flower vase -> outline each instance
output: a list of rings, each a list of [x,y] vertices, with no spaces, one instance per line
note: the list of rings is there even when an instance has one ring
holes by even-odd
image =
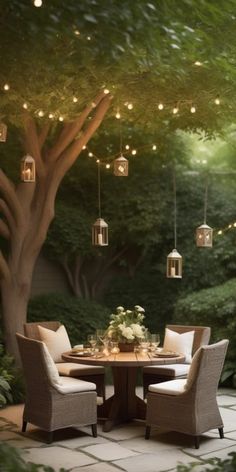
[[[121,353],[122,352],[133,352],[134,350],[135,343],[131,343],[119,342],[118,345]]]

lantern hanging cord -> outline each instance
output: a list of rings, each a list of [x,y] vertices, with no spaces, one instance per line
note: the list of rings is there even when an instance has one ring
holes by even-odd
[[[121,120],[120,121],[120,153],[122,156],[122,133]]]
[[[97,163],[98,167],[98,206],[99,218],[101,218],[101,187],[100,170],[100,162]]]
[[[177,212],[176,195],[176,178],[175,167],[173,170],[173,184],[174,202],[174,244],[175,250],[177,247]]]
[[[206,178],[205,196],[204,199],[204,224],[206,224],[207,207],[208,203],[208,175]]]

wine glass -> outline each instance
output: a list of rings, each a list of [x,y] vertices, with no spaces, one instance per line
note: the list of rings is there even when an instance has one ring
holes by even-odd
[[[155,352],[160,343],[160,336],[157,332],[156,334],[150,334],[149,336],[150,344],[150,348],[151,352]]]
[[[99,340],[103,345],[104,343],[104,341],[106,337],[106,330],[102,329],[98,329],[96,330],[96,334],[97,340]]]
[[[92,352],[94,352],[97,342],[97,338],[95,334],[89,334],[87,338],[89,343],[90,343],[92,350]]]

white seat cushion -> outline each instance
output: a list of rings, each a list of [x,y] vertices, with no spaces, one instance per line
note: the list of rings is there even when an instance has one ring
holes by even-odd
[[[94,366],[83,364],[79,364],[67,362],[63,362],[61,363],[56,363],[56,366],[60,375],[65,376],[76,377],[80,375],[90,375],[94,374],[97,375],[105,373],[105,368],[101,366]]]
[[[143,368],[143,372],[146,373],[163,376],[179,377],[180,376],[187,376],[190,368],[190,364],[168,364],[170,365],[156,366],[148,366]]]
[[[54,388],[56,388],[61,385],[61,377],[60,377],[56,366],[49,352],[45,343],[41,342],[42,347],[42,351],[45,364],[46,372],[49,382]]]
[[[60,377],[61,382],[60,384],[55,386],[54,388],[60,393],[65,394],[83,392],[91,391],[95,391],[96,389],[96,384],[82,380],[77,379],[70,377]]]
[[[178,333],[167,328],[165,330],[165,335],[163,347],[164,350],[170,350],[175,352],[184,354],[185,356],[185,363],[186,363],[190,364],[192,360],[192,351],[194,336],[194,331],[190,331],[183,333]]]
[[[173,380],[161,383],[154,384],[150,384],[148,389],[150,392],[163,394],[172,395],[177,395],[181,394],[185,392],[185,389],[186,379],[175,379],[177,380]]]
[[[62,362],[61,353],[71,350],[71,344],[66,330],[63,324],[55,331],[51,330],[38,325],[38,329],[40,338],[46,345],[51,356],[54,362]]]

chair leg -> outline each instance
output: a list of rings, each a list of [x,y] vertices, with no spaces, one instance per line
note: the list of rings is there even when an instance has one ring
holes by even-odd
[[[145,435],[145,439],[148,440],[150,438],[151,426],[147,425],[146,428]]]
[[[93,438],[94,436],[96,439],[97,435],[97,424],[93,424],[91,425],[92,431]]]
[[[194,436],[194,439],[195,449],[199,449],[200,439],[200,437],[198,436]]]
[[[27,422],[23,420],[22,425],[22,432],[25,432],[25,430],[26,432]]]
[[[222,439],[224,438],[224,432],[223,427],[219,428],[218,429],[221,440]]]
[[[47,443],[50,444],[53,442],[53,431],[49,431],[51,432],[48,432],[48,438]]]

